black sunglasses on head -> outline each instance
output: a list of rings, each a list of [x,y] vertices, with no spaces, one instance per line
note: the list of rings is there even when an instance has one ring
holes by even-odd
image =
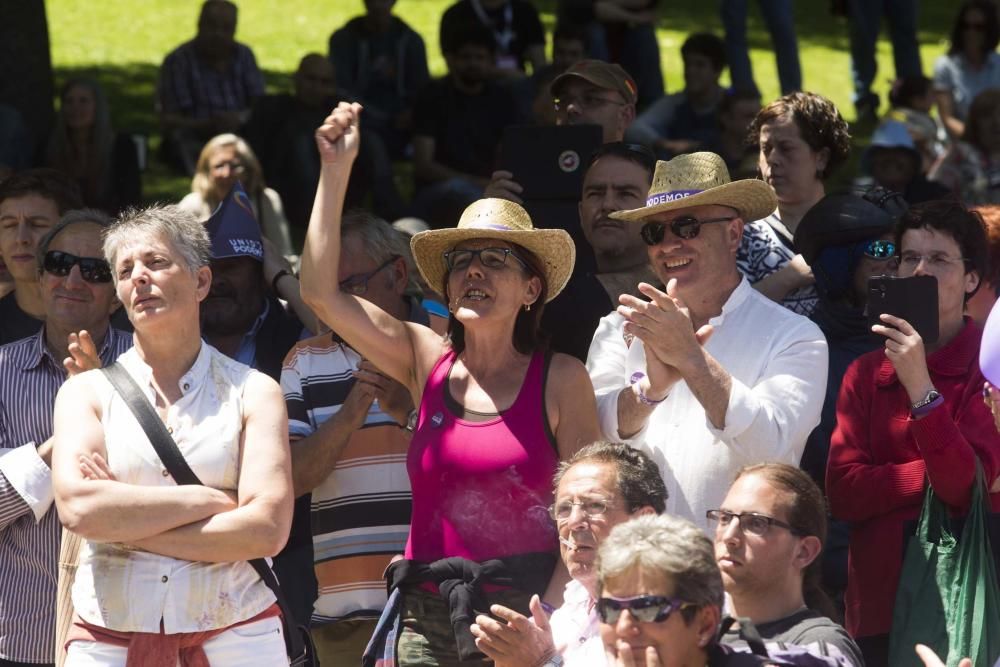
[[[102,258],[86,257],[80,257],[66,252],[50,250],[46,252],[43,258],[43,271],[59,277],[68,276],[74,266],[79,266],[82,278],[88,283],[106,283],[112,281],[112,275],[108,262]]]
[[[653,246],[660,244],[664,238],[666,228],[669,226],[673,234],[679,238],[686,240],[694,239],[699,235],[701,226],[705,224],[732,221],[738,216],[732,216],[700,220],[692,216],[681,216],[667,223],[653,222],[646,223],[641,229],[641,236],[646,245]]]

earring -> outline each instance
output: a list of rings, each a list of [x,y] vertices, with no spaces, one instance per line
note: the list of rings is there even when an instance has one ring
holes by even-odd
[[[526,304],[524,308],[525,312],[530,312],[531,308],[531,304]]]

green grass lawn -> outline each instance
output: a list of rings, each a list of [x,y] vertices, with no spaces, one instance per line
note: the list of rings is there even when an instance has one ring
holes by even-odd
[[[117,128],[149,133],[154,147],[157,143],[152,97],[158,66],[167,52],[194,34],[200,0],[166,0],[82,2],[75,0],[47,0],[47,9],[53,62],[58,84],[79,72],[94,75],[107,87]],[[289,89],[290,75],[305,52],[325,53],[329,33],[362,11],[362,0],[242,0],[237,38],[252,47],[265,74],[269,91]],[[853,120],[846,20],[830,16],[827,0],[799,0],[796,4],[796,19],[805,88],[830,97],[849,120]],[[717,0],[670,0],[662,3],[658,32],[667,91],[676,91],[682,84],[679,48],[687,34],[697,31],[723,32],[717,14]],[[438,47],[438,18],[452,0],[399,0],[395,11],[425,38],[432,74],[443,74],[446,68]],[[930,73],[934,59],[944,51],[954,9],[952,1],[926,0],[920,4],[920,44],[925,73]],[[754,8],[748,26],[755,77],[766,100],[780,94],[769,37]],[[154,159],[144,177],[144,193],[149,200],[174,200],[188,191],[188,180],[171,173]],[[891,47],[886,37],[878,45],[879,73],[876,88],[883,99],[893,72]],[[537,0],[545,24],[550,30],[554,23],[554,0]],[[858,137],[860,147],[866,137]]]

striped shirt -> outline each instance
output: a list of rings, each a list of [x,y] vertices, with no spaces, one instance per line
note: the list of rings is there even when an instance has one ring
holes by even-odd
[[[209,118],[221,112],[248,110],[255,98],[264,94],[264,82],[252,51],[243,44],[235,43],[233,57],[228,67],[222,72],[204,63],[198,57],[194,40],[183,44],[167,55],[161,67],[159,87],[159,100],[164,111],[200,119]]]
[[[315,568],[319,590],[312,621],[315,626],[347,618],[378,618],[387,598],[382,575],[392,556],[403,552],[408,534],[411,508],[411,491],[406,466],[406,454],[409,438],[390,416],[383,412],[376,401],[372,404],[363,426],[352,434],[334,470],[312,493],[311,515]],[[314,433],[319,426],[338,412],[355,382],[352,373],[361,360],[360,355],[345,344],[334,341],[329,333],[302,341],[293,348],[285,361],[280,381],[288,409],[290,437],[294,453],[295,442]]]
[[[60,361],[48,351],[42,329],[33,336],[0,347],[0,658],[21,662],[53,663],[57,565],[61,528],[53,503],[50,469],[37,455],[36,447],[51,436],[55,397],[67,374]],[[110,327],[101,346],[100,355],[103,364],[109,364],[132,346],[132,336]]]

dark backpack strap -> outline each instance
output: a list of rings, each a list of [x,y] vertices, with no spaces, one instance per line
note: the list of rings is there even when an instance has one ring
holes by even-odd
[[[118,363],[100,369],[133,413],[166,469],[179,485],[202,485],[201,481],[189,466],[163,422],[143,394],[142,390],[127,371]]]
[[[740,627],[740,636],[749,646],[753,654],[765,657],[769,655],[763,640],[760,635],[756,627],[749,617],[742,617],[738,619]]]
[[[168,430],[143,393],[141,389],[124,367],[116,362],[101,370],[132,412],[167,470],[179,485],[203,485],[200,480],[187,463]],[[247,561],[275,596],[282,614],[286,650],[294,665],[311,663],[301,661],[306,656],[315,655],[315,651],[307,655],[303,636],[306,632],[295,625],[294,619],[278,581],[264,559],[258,558]]]

